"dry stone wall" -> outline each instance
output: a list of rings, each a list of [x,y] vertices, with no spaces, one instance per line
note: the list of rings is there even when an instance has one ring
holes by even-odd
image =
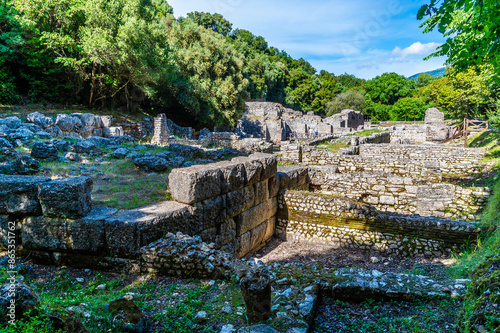
[[[91,207],[90,200],[91,182],[87,176],[54,180],[44,177],[20,176],[0,176],[0,246],[7,246],[8,225],[16,225],[17,244],[28,250],[43,253],[53,261],[62,255],[67,257],[76,255],[97,256],[110,253],[119,258],[138,260],[141,255],[141,248],[160,239],[167,233],[178,232],[201,237],[205,242],[212,243],[214,248],[223,249],[238,257],[242,257],[264,245],[274,234],[278,191],[281,186],[297,186],[307,182],[307,169],[295,169],[277,173],[277,159],[275,155],[265,154],[254,154],[249,157],[239,157],[231,161],[173,170],[169,180],[173,201],[165,201],[145,207],[117,213],[115,209]]]
[[[396,212],[400,214],[418,214],[422,216],[436,216],[449,218],[474,220],[480,218],[480,214],[484,208],[490,195],[490,188],[464,188],[451,184],[435,183],[432,178],[429,183],[427,176],[416,179],[408,176],[400,176],[382,172],[367,173],[331,174],[319,172],[312,172],[311,182],[317,189],[324,193],[329,192],[341,197],[348,198],[370,205],[380,211]]]
[[[395,254],[437,256],[443,255],[477,237],[478,229],[477,224],[461,220],[454,220],[437,217],[423,217],[416,215],[403,215],[391,213],[383,213],[368,205],[359,203],[335,196],[320,194],[313,194],[288,190],[282,192],[279,198],[279,208],[277,216],[276,234],[283,239],[295,239],[309,242],[326,244],[335,247],[349,247],[367,250],[375,250]]]
[[[295,144],[291,144],[282,146],[281,152],[283,160],[290,160],[296,163],[303,163],[307,165],[337,165],[340,172],[369,172],[382,171],[400,175],[409,175],[416,177],[430,168],[439,169],[443,175],[465,175],[484,172],[488,167],[479,160],[487,154],[481,149],[445,147],[434,145],[404,145],[382,144],[364,144],[359,146],[359,155],[345,155],[328,151],[314,146]]]

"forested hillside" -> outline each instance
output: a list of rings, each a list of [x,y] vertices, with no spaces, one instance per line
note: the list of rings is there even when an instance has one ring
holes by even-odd
[[[268,45],[265,38],[235,27],[220,15],[199,12],[189,13],[186,18],[174,19],[173,8],[164,0],[119,0],[110,2],[105,0],[0,0],[0,104],[54,103],[61,104],[82,104],[92,108],[120,108],[125,112],[145,111],[151,114],[165,112],[173,119],[198,127],[208,127],[234,125],[244,110],[244,102],[249,99],[264,98],[304,112],[311,111],[321,115],[331,115],[345,108],[353,108],[371,116],[372,120],[421,120],[427,107],[436,106],[452,118],[483,116],[498,109],[495,100],[496,87],[491,78],[493,72],[485,66],[458,73],[448,69],[446,77],[437,79],[427,74],[420,75],[415,82],[395,73],[387,73],[368,81],[346,74],[336,75],[323,70],[319,71],[304,59],[294,59],[284,51]]]

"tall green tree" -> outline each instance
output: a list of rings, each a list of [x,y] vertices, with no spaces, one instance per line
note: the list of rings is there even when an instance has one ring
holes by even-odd
[[[213,14],[205,12],[200,12],[196,11],[187,14],[187,17],[197,24],[209,29],[226,37],[229,36],[232,30],[232,23],[226,20],[222,15],[217,13]]]
[[[416,91],[416,81],[410,80],[403,76],[396,73],[385,73],[380,76],[378,76],[373,79],[368,81],[365,85],[366,95],[369,96],[372,101],[376,103],[381,103],[387,105],[394,105],[400,98],[411,97]]]
[[[365,107],[365,98],[362,93],[356,90],[348,90],[348,91],[341,93],[335,97],[332,101],[328,102],[326,106],[326,115],[330,116],[334,114],[339,113],[344,109],[352,109],[358,111],[364,111]]]
[[[243,77],[242,71],[244,63],[242,57],[236,50],[233,45],[227,42],[221,35],[200,26],[188,20],[173,24],[168,35],[173,50],[172,55],[174,67],[174,77],[169,86],[170,94],[184,107],[184,111],[189,114],[200,124],[207,126],[217,126],[234,125],[245,109],[244,103],[249,97],[247,92],[248,80]]]

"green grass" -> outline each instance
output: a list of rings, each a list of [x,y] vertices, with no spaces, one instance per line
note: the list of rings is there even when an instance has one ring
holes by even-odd
[[[349,142],[346,140],[341,140],[343,141],[330,142],[320,145],[326,147],[323,149],[326,149],[331,152],[337,153],[341,150],[350,147],[350,142]]]
[[[80,165],[72,163],[52,162],[46,162],[42,163],[44,170],[43,175],[51,176],[55,178],[71,176],[79,176],[89,173],[94,180],[92,195],[92,201],[95,206],[101,206],[125,210],[137,208],[162,201],[171,200],[171,196],[168,190],[168,178],[169,172],[152,175],[143,171],[137,169],[131,160],[127,159],[123,160],[115,160],[111,159],[99,163],[94,160],[89,160],[84,162],[85,169],[81,169]],[[102,179],[107,176],[109,179]]]
[[[378,133],[386,132],[386,130],[380,129],[375,129],[365,130],[355,133],[348,135],[350,136],[367,137],[373,134]]]

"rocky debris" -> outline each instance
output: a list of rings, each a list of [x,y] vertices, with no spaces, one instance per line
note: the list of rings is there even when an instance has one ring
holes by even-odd
[[[85,140],[92,143],[97,147],[105,147],[112,144],[112,142],[110,139],[102,137],[96,136],[92,136],[88,138]]]
[[[34,137],[34,133],[30,130],[24,127],[22,127],[10,132],[7,134],[7,138],[12,142],[16,140],[20,140],[24,143],[28,141]]]
[[[206,311],[201,311],[196,314],[194,319],[195,323],[199,324],[203,324],[207,322],[208,320],[208,315]]]
[[[180,156],[177,156],[169,162],[169,165],[173,168],[175,168],[186,167],[185,163],[189,163],[187,162],[185,162],[184,158]],[[191,163],[193,162],[188,162]],[[193,165],[192,163],[191,166]]]
[[[19,128],[22,124],[22,120],[15,116],[10,116],[12,117],[0,118],[0,125],[4,125],[8,127],[8,128],[15,129]]]
[[[113,157],[117,159],[122,159],[126,157],[131,152],[128,149],[124,148],[118,148],[120,149],[116,149],[112,154]]]
[[[174,234],[168,233],[165,237],[141,249],[142,257],[146,270],[153,273],[177,276],[200,278],[211,277],[221,279],[229,279],[233,274],[235,270],[234,264],[235,260],[233,256],[223,251],[215,250],[213,244],[208,245],[202,241],[200,236],[191,237],[180,233]]]
[[[195,147],[181,144],[173,143],[169,145],[169,150],[177,155],[186,159],[194,159],[202,157],[204,154],[204,150],[200,148]]]
[[[39,161],[31,157],[27,156],[23,156],[19,158],[14,162],[14,167],[15,173],[16,173],[20,175],[30,175],[38,173],[40,171],[41,165]]]
[[[40,183],[39,195],[38,195],[44,216],[52,217],[71,218],[79,218],[84,216],[91,211],[91,192],[93,183],[91,177],[72,177],[68,178],[58,179],[48,182]]]
[[[241,292],[247,308],[247,318],[250,324],[266,321],[271,317],[271,280],[270,273],[262,267],[258,266],[248,271],[241,279],[240,284]]]
[[[163,172],[167,171],[171,164],[164,158],[158,156],[150,155],[137,155],[133,160],[134,164],[139,168],[146,171]]]
[[[87,154],[93,152],[96,148],[95,144],[90,140],[85,139],[78,142],[73,145],[72,148],[74,151],[75,152],[81,154]]]
[[[56,160],[58,157],[58,151],[57,147],[52,144],[48,143],[39,142],[35,143],[31,151],[31,157],[38,159],[47,160]]]
[[[39,302],[38,298],[33,293],[28,286],[20,283],[14,283],[12,284],[8,284],[0,285],[0,323],[5,323],[12,319],[17,320],[23,317],[27,312],[31,311],[31,316]],[[14,304],[11,300],[15,300]],[[10,295],[15,295],[14,298]]]
[[[54,124],[54,119],[50,117],[44,115],[38,112],[34,112],[27,115],[27,121],[28,123],[32,123],[42,128],[42,129],[46,129]]]
[[[141,310],[133,301],[126,298],[122,298],[110,302],[104,306],[105,311],[111,315],[116,323],[120,324],[123,328],[132,332],[138,333],[147,332],[149,331],[147,322],[147,318]]]
[[[81,160],[80,156],[77,154],[73,152],[68,152],[63,156],[68,160],[74,162],[80,162]]]
[[[0,148],[5,148],[12,149],[13,147],[13,146],[9,141],[4,138],[1,138],[0,136]]]

